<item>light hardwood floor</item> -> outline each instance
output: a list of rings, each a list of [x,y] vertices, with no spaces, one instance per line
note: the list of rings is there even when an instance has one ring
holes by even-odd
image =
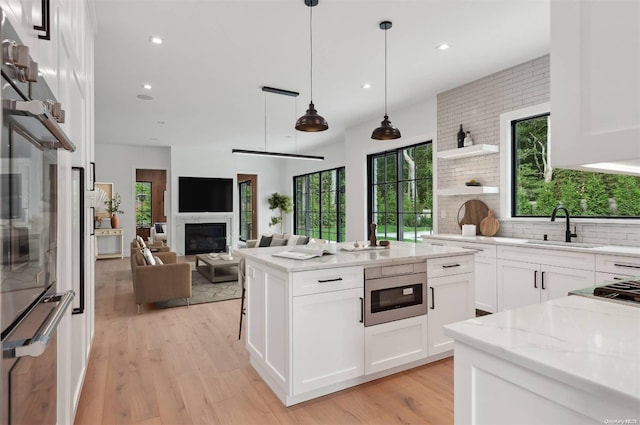
[[[240,301],[236,300],[164,309],[145,305],[137,315],[132,291],[129,258],[98,261],[96,268],[96,330],[89,364],[76,418],[75,424],[320,424],[453,424],[453,362],[450,358],[287,408],[276,397],[249,364],[244,338],[237,340]]]

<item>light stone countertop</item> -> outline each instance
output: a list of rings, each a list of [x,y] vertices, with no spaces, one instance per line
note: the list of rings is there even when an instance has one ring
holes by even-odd
[[[276,253],[291,250],[293,246],[251,248],[242,248],[234,251],[234,255],[239,255],[286,272],[292,272],[364,265],[373,266],[408,263],[418,259],[439,258],[443,257],[474,254],[473,252],[463,248],[440,246],[434,246],[426,244],[391,241],[391,247],[383,249],[349,252],[339,249],[343,247],[352,248],[354,243],[324,244],[318,246],[331,250],[333,254],[305,260],[290,259],[272,256]],[[308,247],[307,244],[299,247]]]
[[[640,308],[576,296],[570,296],[551,301],[446,325],[444,333],[455,340],[572,386],[589,390],[596,394],[604,394],[625,399],[629,402],[637,404],[640,415]]]
[[[498,245],[503,245],[516,246],[539,249],[571,251],[599,254],[619,255],[635,257],[640,257],[640,247],[591,244],[582,244],[578,242],[571,243],[552,241],[542,241],[504,237],[497,237],[477,236],[465,237],[459,234],[436,234],[423,236],[423,241],[438,240],[446,240],[462,242],[482,243]]]

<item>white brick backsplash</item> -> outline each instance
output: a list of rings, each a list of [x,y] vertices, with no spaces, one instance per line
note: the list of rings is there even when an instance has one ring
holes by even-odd
[[[437,98],[438,128],[437,151],[457,148],[456,135],[462,123],[465,131],[470,131],[475,144],[499,144],[500,125],[499,118],[502,113],[550,101],[549,88],[549,55],[543,56],[439,94]],[[473,177],[486,186],[498,186],[500,182],[500,156],[496,154],[471,158],[439,160],[436,187],[440,189],[463,187],[465,182]],[[640,246],[640,225],[636,223],[623,224],[617,223],[584,223],[572,220],[571,227],[576,227],[578,236],[572,240],[579,242],[634,246]],[[545,233],[549,240],[564,241],[565,220],[556,221],[510,220],[501,222],[499,236],[542,240]],[[464,202],[473,198],[481,199],[500,218],[500,195],[483,195],[479,196],[438,196],[438,228],[440,233],[461,233],[457,222],[457,212]],[[446,218],[440,219],[443,209],[446,213]],[[500,188],[503,192],[509,188]]]

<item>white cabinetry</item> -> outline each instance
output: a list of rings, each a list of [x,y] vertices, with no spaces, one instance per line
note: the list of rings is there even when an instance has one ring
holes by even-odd
[[[520,307],[566,296],[569,291],[594,285],[594,266],[595,258],[594,254],[583,253],[568,251],[553,251],[527,248],[498,246],[497,270],[498,284],[498,307],[499,311]]]
[[[365,374],[368,375],[425,358],[429,355],[428,350],[428,315],[422,315],[401,320],[365,327]]]
[[[553,118],[550,123],[553,139],[562,143],[550,143],[552,167],[577,168],[584,164],[617,162],[622,165],[629,160],[639,160],[640,153],[640,1],[614,1],[582,0],[578,1],[554,1],[550,2],[551,32],[551,59],[550,82],[553,105]]]
[[[632,276],[640,276],[640,258],[634,257],[616,255],[596,254],[596,270],[595,283],[598,285],[604,284],[604,282],[618,280],[627,279]]]
[[[292,317],[293,331],[293,394],[300,394],[351,379],[364,374],[364,335],[363,312],[363,286],[359,288],[325,292],[309,295],[294,297]]]
[[[424,238],[424,242],[432,245],[441,246],[455,246],[473,250],[475,251],[474,264],[474,280],[475,308],[487,312],[493,313],[497,312],[497,302],[496,245],[491,243],[468,242],[443,240],[430,238]]]
[[[452,323],[468,319],[474,317],[473,276],[473,255],[459,257],[429,260],[427,262],[428,289],[427,293],[428,305],[428,339],[429,347],[428,352],[430,356],[442,353],[453,349],[453,340],[443,334],[443,326]]]

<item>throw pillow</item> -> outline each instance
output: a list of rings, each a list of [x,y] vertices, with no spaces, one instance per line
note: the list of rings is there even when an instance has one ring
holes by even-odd
[[[157,256],[153,256],[156,265],[160,265],[164,264],[162,260]]]
[[[304,245],[308,244],[309,240],[309,237],[307,236],[299,236],[296,242],[296,245]]]
[[[287,241],[288,240],[284,239],[273,237],[269,246],[285,246]]]
[[[139,249],[140,248],[141,248],[139,243],[137,239],[134,239],[132,243],[135,247]]]
[[[148,265],[156,265],[155,260],[149,248],[144,247],[142,251],[144,257],[147,264]]]
[[[145,248],[146,246],[146,245],[142,237],[138,235],[136,236],[136,240],[137,240],[139,245],[141,248]]]
[[[299,236],[295,235],[291,235],[287,240],[287,244],[285,245],[291,246],[296,245],[298,240]]]
[[[258,246],[261,247],[269,247],[271,243],[271,241],[273,237],[271,236],[266,236],[262,235],[261,238],[260,242]]]
[[[141,251],[139,253],[138,251],[135,255],[136,264],[139,266],[145,265],[146,263],[146,261]]]

